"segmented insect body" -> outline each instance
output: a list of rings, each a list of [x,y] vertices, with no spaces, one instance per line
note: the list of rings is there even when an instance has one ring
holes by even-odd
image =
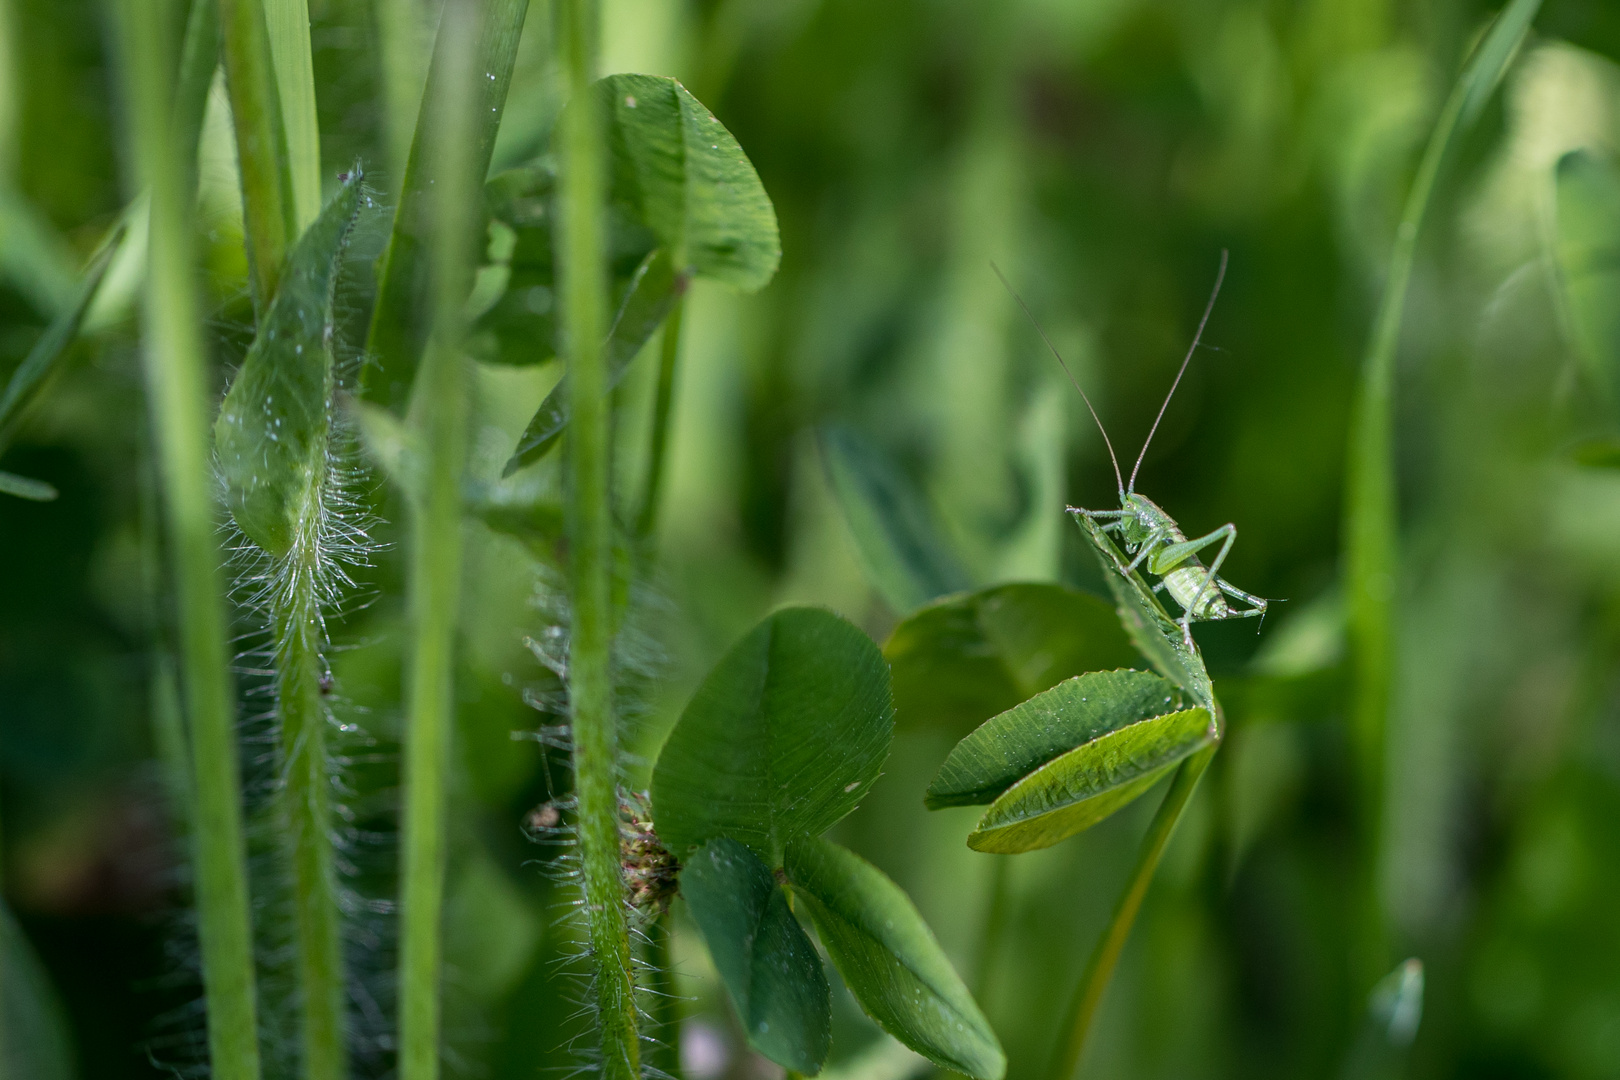
[[[1123,480],[1112,444],[1091,402],[1046,334],[999,270],[992,267],[1031,320],[1081,396],[1103,436],[1114,469],[1120,501],[1119,510],[1092,510],[1070,506],[1068,512],[1102,522],[1101,530],[1118,536],[1126,555],[1132,557],[1126,572],[1142,569],[1160,579],[1153,591],[1167,592],[1184,613],[1179,620],[1187,646],[1192,647],[1190,622],[1255,617],[1263,618],[1269,602],[1244,591],[1219,577],[1219,570],[1236,539],[1236,528],[1231,522],[1201,537],[1189,540],[1172,517],[1154,502],[1134,491],[1135,481],[1147,450],[1172,397],[1197,348],[1224,278],[1228,256],[1223,250],[1217,280],[1192,343],[1137,458],[1128,483]],[[1221,546],[1207,569],[1197,553],[1219,542]],[[1227,598],[1244,603],[1247,607],[1234,607]]]

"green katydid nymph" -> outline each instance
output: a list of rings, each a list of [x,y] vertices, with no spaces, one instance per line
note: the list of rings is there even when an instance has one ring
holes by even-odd
[[[1183,612],[1179,621],[1187,648],[1192,649],[1191,622],[1265,616],[1269,602],[1246,592],[1219,577],[1219,571],[1236,539],[1236,528],[1230,522],[1202,536],[1188,539],[1168,512],[1134,489],[1138,471],[1171,399],[1197,349],[1219,293],[1227,266],[1228,254],[1223,249],[1216,281],[1191,345],[1155,419],[1127,481],[1123,479],[1110,438],[1088,396],[1025,303],[994,264],[992,268],[1027,315],[1079,393],[1099,429],[1113,465],[1120,502],[1118,510],[1094,510],[1070,506],[1067,511],[1102,523],[1102,532],[1117,534],[1130,561],[1126,573],[1140,568],[1160,579],[1153,592],[1168,592]],[[1196,553],[1219,542],[1220,547],[1209,567],[1205,568]],[[1237,608],[1228,597],[1247,606]]]

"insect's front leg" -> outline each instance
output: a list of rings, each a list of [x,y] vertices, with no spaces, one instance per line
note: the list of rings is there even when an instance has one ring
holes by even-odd
[[[1143,544],[1139,552],[1128,566],[1126,572],[1128,574],[1137,569],[1140,564],[1157,550],[1163,550],[1163,546],[1169,537],[1168,532],[1162,529],[1156,529]],[[1151,572],[1160,573],[1152,568],[1158,560],[1156,559],[1148,564]]]

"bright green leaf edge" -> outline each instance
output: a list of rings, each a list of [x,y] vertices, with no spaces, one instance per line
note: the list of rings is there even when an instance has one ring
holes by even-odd
[[[1088,673],[1068,680],[987,721],[955,746],[927,791],[924,802],[930,809],[990,803],[1034,770],[1077,747],[1138,722],[1174,711],[1184,701],[1175,685],[1157,675],[1132,669]]]
[[[1209,710],[1197,707],[1135,723],[1103,736],[1050,761],[1006,791],[991,805],[967,843],[974,850],[998,853],[1017,853],[1049,847],[1099,822],[1141,795],[1165,772],[1190,755],[1216,741],[1218,731]]]

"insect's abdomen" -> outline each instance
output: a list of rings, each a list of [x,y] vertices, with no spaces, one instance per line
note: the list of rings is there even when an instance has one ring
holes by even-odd
[[[1208,583],[1209,575],[1207,570],[1195,560],[1190,560],[1164,574],[1162,579],[1169,593],[1183,611],[1191,611],[1191,617],[1196,620],[1218,619],[1227,617],[1228,609],[1224,597],[1212,581]],[[1197,607],[1192,609],[1196,597]]]

